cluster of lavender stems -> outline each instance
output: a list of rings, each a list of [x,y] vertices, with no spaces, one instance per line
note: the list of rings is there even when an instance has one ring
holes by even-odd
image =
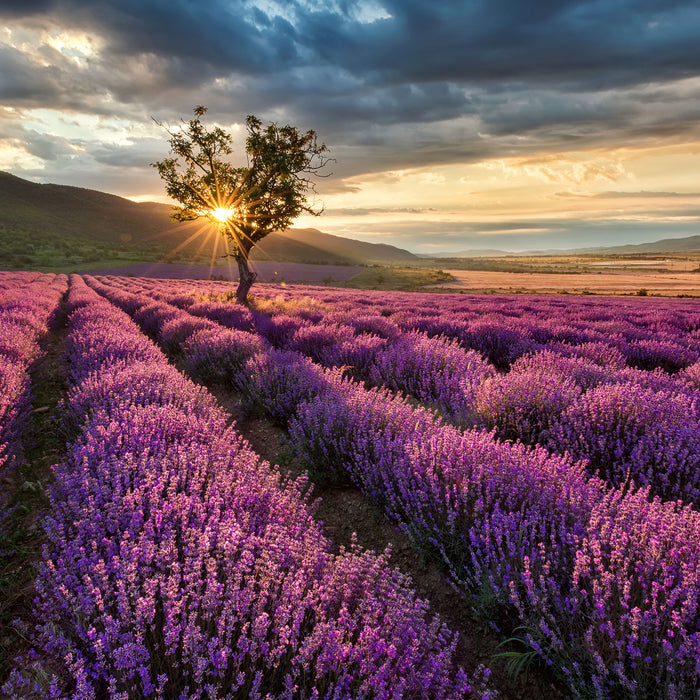
[[[47,334],[52,321],[56,317],[61,299],[67,288],[67,279],[65,275],[44,274],[27,272],[21,273],[0,272],[0,479],[5,480],[15,469],[22,458],[23,438],[27,425],[31,403],[31,389],[30,370],[32,363],[41,356],[40,342]],[[4,533],[10,513],[8,490],[4,487],[0,495],[0,532]]]
[[[275,296],[232,317],[230,381],[248,400],[288,427],[291,441],[313,470],[331,470],[366,490],[419,545],[441,557],[455,584],[506,633],[519,624],[525,643],[566,680],[576,697],[698,697],[700,670],[700,515],[694,508],[697,477],[698,361],[700,354],[700,309],[696,303],[672,299],[652,305],[635,300],[596,300],[438,297],[343,292],[324,289],[275,290]],[[415,382],[421,360],[389,361],[396,348],[417,346],[434,338],[444,350],[455,340],[464,352],[480,352],[477,378],[464,387],[465,403],[496,434],[447,424],[449,412],[439,415],[394,392],[400,382],[387,371],[392,366]],[[209,283],[87,278],[90,284],[116,304],[136,312],[153,295],[162,300],[165,323],[154,322],[158,341],[186,357],[203,322],[227,318],[221,304],[194,296],[225,289]],[[353,342],[348,330],[380,339],[376,356],[387,355],[368,369],[383,367],[382,387],[366,388],[341,361]],[[263,339],[271,346],[255,352],[251,339],[242,342],[241,331]],[[414,383],[413,395],[427,404],[426,397]]]
[[[65,459],[54,467],[55,482],[49,493],[51,510],[44,524],[47,540],[36,583],[38,624],[32,632],[37,650],[32,668],[17,668],[3,690],[12,697],[93,699],[102,698],[434,698],[491,697],[483,685],[473,690],[464,671],[452,662],[457,639],[413,592],[408,579],[388,564],[387,557],[353,547],[334,555],[313,515],[306,480],[288,481],[250,449],[209,393],[181,375],[130,318],[72,274],[67,302],[70,321],[66,352],[71,386],[59,409],[69,440]]]

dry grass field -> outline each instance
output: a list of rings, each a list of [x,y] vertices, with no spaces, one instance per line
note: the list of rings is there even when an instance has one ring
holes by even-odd
[[[442,291],[453,290],[458,291],[511,293],[516,292],[627,295],[633,294],[669,296],[700,296],[700,275],[697,257],[640,259],[596,258],[591,259],[562,257],[534,258],[519,258],[514,259],[525,269],[521,271],[452,269],[447,266],[442,269],[454,279],[430,287]]]

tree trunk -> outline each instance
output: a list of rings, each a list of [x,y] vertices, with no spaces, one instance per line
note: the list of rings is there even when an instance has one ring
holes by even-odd
[[[248,265],[248,261],[246,256],[239,253],[236,257],[239,273],[239,283],[236,292],[236,302],[248,306],[248,294],[257,277],[257,273],[251,271]]]

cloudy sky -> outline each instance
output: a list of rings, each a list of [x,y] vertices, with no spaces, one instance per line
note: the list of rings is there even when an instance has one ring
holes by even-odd
[[[0,169],[31,180],[88,187],[140,200],[165,201],[161,180],[149,163],[168,155],[167,136],[152,119],[175,125],[201,103],[209,108],[207,120],[228,129],[242,152],[245,115],[315,130],[336,159],[317,188],[326,210],[320,218],[300,219],[297,224],[368,241],[391,243],[420,253],[480,248],[516,250],[610,245],[700,234],[700,3],[689,0],[0,0]]]

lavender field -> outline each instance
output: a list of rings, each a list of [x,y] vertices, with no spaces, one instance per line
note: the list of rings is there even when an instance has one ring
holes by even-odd
[[[308,479],[353,485],[425,556],[436,562],[467,610],[487,623],[500,640],[518,637],[522,657],[571,698],[700,698],[700,345],[700,302],[682,299],[602,297],[407,294],[259,284],[250,309],[230,303],[230,282],[0,272],[0,468],[7,483],[15,483],[27,453],[37,365],[51,340],[60,336],[66,379],[52,420],[63,452],[52,468],[32,615],[20,628],[32,649],[21,652],[4,682],[4,694],[26,698],[492,698],[501,690],[487,668],[463,668],[456,655],[459,631],[448,626],[384,553],[334,546],[317,517]],[[289,452],[310,474],[294,479],[256,454],[211,392],[223,386],[247,409],[284,430]],[[6,531],[17,518],[11,488],[2,492],[0,527]]]

